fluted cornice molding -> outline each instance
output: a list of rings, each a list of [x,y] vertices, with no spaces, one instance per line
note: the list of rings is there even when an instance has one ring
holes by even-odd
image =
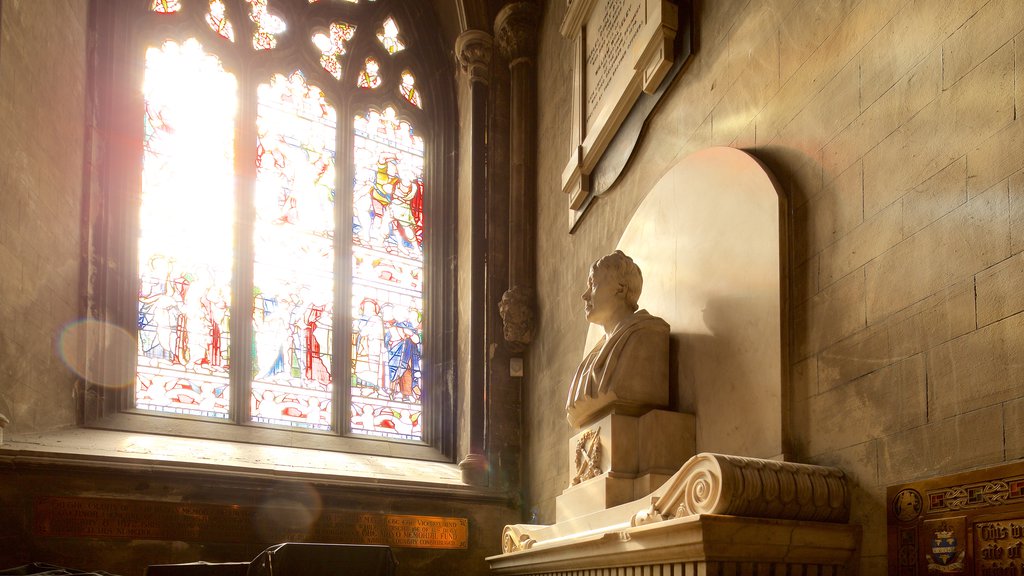
[[[456,56],[464,72],[468,74],[471,80],[487,82],[493,47],[493,37],[483,30],[470,29],[463,32],[456,38],[455,47]]]
[[[524,1],[510,3],[503,7],[496,17],[495,24],[495,32],[498,48],[502,54],[509,62],[510,67],[522,61],[532,61],[535,53],[539,15],[537,6],[534,2]]]

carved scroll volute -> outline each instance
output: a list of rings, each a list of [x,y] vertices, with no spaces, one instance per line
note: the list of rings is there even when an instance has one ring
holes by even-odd
[[[665,492],[652,503],[651,507],[633,516],[632,525],[639,525],[677,517],[704,514],[724,514],[753,517],[834,522],[846,522],[849,518],[849,492],[844,473],[836,468],[705,453],[693,457],[667,482]]]
[[[545,526],[520,524],[518,525],[506,525],[503,530],[502,539],[502,549],[503,553],[510,553],[530,549],[536,542],[529,534],[532,531],[545,528]]]

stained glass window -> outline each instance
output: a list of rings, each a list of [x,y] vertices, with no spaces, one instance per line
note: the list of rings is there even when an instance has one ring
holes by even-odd
[[[357,86],[364,88],[377,88],[382,82],[379,72],[379,62],[374,58],[370,57],[365,60],[364,68],[360,73],[357,82]]]
[[[138,247],[139,284],[138,299],[138,366],[136,378],[136,407],[164,412],[227,418],[229,406],[229,318],[233,255],[234,174],[233,167],[237,85],[234,76],[224,71],[217,57],[205,52],[200,43],[193,39],[180,43],[170,42],[146,50],[143,90],[145,106],[145,137]]]
[[[334,292],[335,156],[336,115],[319,88],[309,85],[300,71],[287,76],[277,75],[258,88],[257,135],[257,176],[255,196],[254,278],[252,419],[258,422],[324,429],[331,428],[332,399],[331,352]]]
[[[394,54],[404,49],[406,45],[398,39],[399,29],[394,19],[389,17],[385,20],[381,29],[377,34],[377,38],[389,54]]]
[[[128,406],[134,411],[193,418],[197,427],[238,430],[252,427],[287,438],[335,436],[347,446],[375,444],[369,440],[399,440],[402,447],[430,448],[437,440],[435,415],[444,411],[446,392],[431,387],[433,364],[424,357],[429,337],[445,328],[431,324],[433,302],[423,297],[435,272],[423,265],[430,250],[431,182],[425,179],[428,135],[439,129],[422,116],[420,88],[411,70],[423,71],[424,59],[400,38],[399,26],[412,26],[409,5],[398,0],[311,0],[299,3],[276,0],[148,0],[136,9],[155,25],[138,27],[139,54],[143,59],[141,109],[135,120],[143,137],[141,180],[131,265],[138,270],[132,297],[137,331],[136,376]],[[434,47],[434,62],[444,62],[444,50]],[[392,63],[387,54],[407,50]],[[236,32],[253,40],[234,42]],[[299,58],[303,50],[320,60]]]
[[[340,21],[331,24],[329,30],[329,36],[322,33],[317,33],[312,36],[312,42],[321,51],[320,64],[338,80],[342,75],[342,56],[347,53],[346,45],[353,37],[356,31],[356,27]]]
[[[408,70],[404,70],[401,76],[402,80],[399,89],[401,93],[409,102],[422,109],[419,92],[415,89],[415,76]]]
[[[249,18],[255,25],[252,42],[253,47],[258,50],[267,50],[275,48],[277,44],[277,35],[285,31],[286,25],[283,19],[268,13],[267,0],[246,0],[251,6]]]
[[[205,18],[210,27],[221,36],[234,43],[234,37],[233,28],[226,16],[226,6],[222,0],[211,0],[208,13]]]
[[[181,10],[181,5],[180,0],[153,0],[150,10],[159,13],[173,13]]]
[[[422,385],[421,359],[422,353],[423,213],[423,141],[408,122],[399,119],[394,108],[389,107],[382,111],[371,110],[354,118],[355,141],[352,238],[353,250],[352,308],[353,320],[352,353],[354,390],[351,405],[351,423],[353,431],[380,436],[415,439],[420,437]]]

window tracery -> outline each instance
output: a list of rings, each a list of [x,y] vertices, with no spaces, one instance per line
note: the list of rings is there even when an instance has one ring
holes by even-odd
[[[137,213],[123,216],[136,237],[126,252],[134,262],[136,295],[135,386],[119,395],[120,413],[161,415],[354,437],[452,446],[439,422],[453,420],[440,407],[447,392],[434,386],[426,358],[430,351],[431,304],[425,293],[430,288],[431,216],[443,221],[430,177],[431,146],[438,141],[437,114],[426,114],[411,70],[430,61],[402,26],[416,26],[396,2],[317,2],[290,5],[274,0],[153,0],[136,19],[144,24],[132,47],[144,53],[141,73],[142,151],[137,187]],[[235,34],[253,41],[235,43]]]

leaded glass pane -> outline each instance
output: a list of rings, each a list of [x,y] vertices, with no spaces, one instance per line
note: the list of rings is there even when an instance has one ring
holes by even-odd
[[[389,54],[394,54],[404,49],[406,45],[398,39],[399,30],[397,25],[393,18],[389,17],[384,22],[382,28],[378,31],[377,36],[379,41]]]
[[[173,13],[181,10],[181,5],[180,0],[152,0],[150,11],[161,13]]]
[[[260,50],[267,50],[275,48],[277,44],[277,35],[285,31],[287,25],[280,17],[269,14],[267,8],[267,0],[246,0],[251,6],[249,18],[255,25],[252,42],[255,49]]]
[[[135,393],[135,408],[165,412],[227,418],[229,411],[229,331],[230,286],[233,258],[234,185],[233,166],[237,84],[234,76],[224,71],[218,58],[205,52],[195,39],[181,43],[170,42],[146,50],[143,90],[145,106],[144,131],[145,135],[138,240],[139,289],[138,306],[138,348]]]
[[[422,381],[421,365],[423,322],[423,141],[408,122],[400,120],[392,107],[381,111],[371,110],[354,118],[354,162],[352,243],[353,247],[352,309],[353,313],[352,356],[351,428],[353,432],[377,436],[410,439],[421,439]]]
[[[257,179],[255,188],[253,347],[252,419],[257,422],[327,430],[331,428],[332,396],[331,354],[334,292],[335,166],[336,115],[319,88],[309,85],[299,71],[288,76],[274,75],[269,83],[258,87],[257,134]]]
[[[223,0],[211,0],[209,10],[205,18],[210,27],[221,36],[234,43],[233,27],[226,16],[226,8]]]
[[[331,24],[329,30],[329,36],[322,33],[312,35],[312,42],[321,51],[320,64],[338,80],[342,77],[342,66],[341,57],[347,53],[346,43],[351,40],[355,33],[356,27],[340,21]]]
[[[402,81],[399,87],[401,93],[409,102],[418,107],[422,108],[419,92],[415,87],[415,77],[408,69],[402,72]]]
[[[364,88],[376,88],[382,83],[379,73],[379,62],[374,58],[370,57],[365,60],[365,64],[363,69],[360,73],[357,82],[357,86]]]

